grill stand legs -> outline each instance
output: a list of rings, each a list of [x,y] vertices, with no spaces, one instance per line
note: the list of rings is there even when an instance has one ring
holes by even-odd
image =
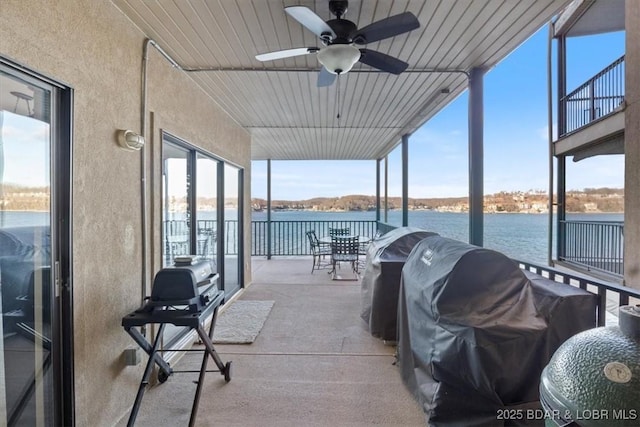
[[[208,335],[205,331],[202,325],[198,325],[197,332],[205,348],[204,352],[195,395],[188,427],[192,427],[194,426],[199,404],[202,386],[204,382],[204,378],[207,371],[208,357],[209,355],[213,359],[220,372],[224,377],[226,382],[231,381],[231,364],[230,360],[225,366],[213,346],[212,340],[213,336],[214,328],[217,318],[218,310],[217,306],[214,311]]]
[[[133,427],[144,393],[148,384],[154,363],[158,363],[161,369],[168,368],[167,376],[171,374],[171,369],[168,365],[157,353],[161,338],[164,330],[165,324],[161,324],[156,337],[152,346],[146,341],[139,331],[134,328],[127,329],[127,331],[132,337],[149,355],[149,359],[146,366],[136,397],[127,425],[127,427]]]
[[[146,366],[127,425],[129,427],[133,427],[137,416],[142,399],[148,385],[153,366],[157,364],[159,368],[158,377],[159,381],[163,383],[167,380],[169,376],[175,372],[198,372],[196,371],[174,371],[164,359],[159,354],[159,345],[166,323],[161,323],[156,337],[152,346],[135,327],[125,327],[125,329],[141,348],[150,356]],[[200,321],[197,327],[194,327],[205,348],[203,351],[203,358],[200,370],[189,422],[190,427],[194,426],[207,367],[209,356],[213,359],[221,374],[223,375],[226,382],[231,381],[231,361],[224,364],[213,346],[212,340],[219,307],[217,305],[214,310],[208,334]]]

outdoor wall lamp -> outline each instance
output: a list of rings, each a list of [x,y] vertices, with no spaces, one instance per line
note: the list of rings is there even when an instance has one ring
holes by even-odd
[[[145,142],[144,137],[130,130],[117,130],[117,138],[119,146],[128,151],[138,151],[144,146]]]

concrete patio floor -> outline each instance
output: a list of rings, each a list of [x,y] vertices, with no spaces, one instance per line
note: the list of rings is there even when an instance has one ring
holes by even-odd
[[[394,365],[395,348],[370,335],[360,315],[360,281],[332,281],[326,270],[310,272],[311,257],[292,258],[253,259],[253,282],[238,298],[244,300],[274,300],[274,306],[255,342],[248,345],[215,345],[216,349],[224,362],[233,361],[232,380],[227,384],[220,374],[212,372],[206,375],[196,425],[201,426],[386,426],[426,426],[423,411],[402,384],[398,367]],[[174,374],[166,383],[152,388],[146,392],[135,426],[187,426],[198,374]],[[186,354],[176,365],[176,369],[199,369],[202,352]],[[118,425],[126,425],[128,412]],[[209,369],[216,366],[210,361]]]

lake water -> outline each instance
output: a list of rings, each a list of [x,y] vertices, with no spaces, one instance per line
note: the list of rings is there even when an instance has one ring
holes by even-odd
[[[484,214],[484,246],[501,252],[510,257],[536,263],[546,264],[548,247],[548,215],[544,214]],[[443,236],[463,241],[468,241],[468,213],[448,213],[429,211],[410,211],[408,217],[410,226],[422,228],[435,232]],[[332,220],[375,220],[375,212],[322,212],[300,211],[276,211],[271,213],[273,221]],[[38,225],[48,224],[48,214],[43,212],[2,212],[4,226],[8,227]],[[623,214],[568,214],[566,218],[575,220],[610,221],[623,221]],[[402,211],[389,211],[386,223],[400,226],[402,219]],[[266,212],[252,212],[253,220],[266,220]],[[215,214],[212,212],[205,215],[200,214],[202,219],[215,218]]]
[[[501,213],[501,214],[484,214],[484,247],[496,250],[512,258],[546,265],[548,248],[548,225],[549,217],[545,214],[537,214]],[[468,213],[457,213],[426,211],[408,211],[408,222],[409,226],[421,228],[438,233],[442,236],[467,242],[469,233],[469,220]],[[375,212],[320,212],[298,211],[277,211],[272,213],[272,221],[318,220],[375,220],[376,216]],[[566,219],[579,220],[604,221],[623,221],[623,214],[568,214]],[[389,211],[386,223],[393,225],[400,226],[402,222],[402,211]],[[266,220],[266,212],[253,212],[252,216],[253,220]]]

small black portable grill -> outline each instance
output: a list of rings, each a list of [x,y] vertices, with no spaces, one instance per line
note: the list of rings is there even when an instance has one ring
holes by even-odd
[[[148,312],[161,311],[186,311],[190,313],[195,313],[204,311],[210,301],[212,301],[219,292],[215,282],[217,275],[213,270],[213,266],[210,260],[202,260],[194,263],[177,262],[174,266],[162,269],[155,276],[150,298],[141,309]]]
[[[190,418],[189,426],[194,426],[202,386],[207,368],[208,356],[212,357],[218,368],[215,372],[220,372],[228,383],[231,379],[231,362],[223,363],[213,346],[212,339],[219,307],[224,299],[224,292],[218,289],[217,283],[219,275],[214,272],[213,264],[208,260],[195,261],[190,257],[178,259],[173,266],[164,268],[157,273],[154,279],[151,295],[142,306],[121,319],[123,328],[149,356],[127,426],[133,426],[154,365],[158,365],[158,382],[163,383],[175,372],[200,372]],[[159,345],[166,323],[195,329],[205,347],[200,371],[174,371],[159,353],[162,351],[190,351],[186,350],[159,349]],[[137,328],[152,323],[161,324],[152,345]],[[204,330],[204,322],[211,315],[211,321],[208,333]]]

